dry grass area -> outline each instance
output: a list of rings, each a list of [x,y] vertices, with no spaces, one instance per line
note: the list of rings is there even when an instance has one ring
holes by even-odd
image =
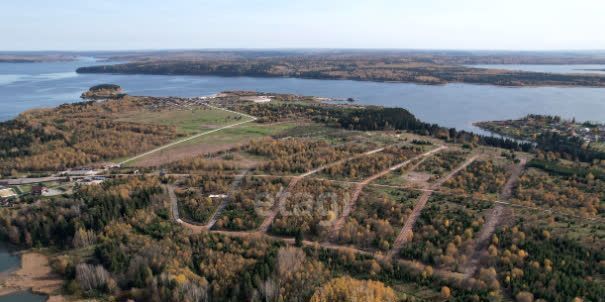
[[[192,134],[220,127],[240,120],[241,116],[233,113],[198,105],[192,105],[184,108],[179,107],[173,108],[171,107],[160,110],[151,110],[147,108],[143,109],[117,113],[116,116],[118,121],[132,122],[146,124],[153,124],[169,126],[174,126],[179,132],[187,134]]]
[[[251,140],[278,134],[298,126],[293,123],[264,124],[250,123],[226,129],[182,143],[148,155],[129,163],[128,166],[145,167],[150,167],[157,166],[201,155],[209,154],[227,150],[239,146],[245,145]]]

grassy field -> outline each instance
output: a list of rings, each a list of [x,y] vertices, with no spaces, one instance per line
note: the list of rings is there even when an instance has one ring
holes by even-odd
[[[170,162],[202,154],[216,152],[234,147],[245,143],[251,140],[278,134],[296,127],[297,123],[285,123],[263,124],[253,122],[225,129],[178,144],[157,152],[137,159],[127,164],[127,166],[153,166]]]
[[[226,143],[237,143],[272,135],[276,135],[282,132],[296,127],[297,123],[282,123],[270,124],[250,123],[222,130],[211,134],[207,136],[203,136],[193,140],[183,143],[187,145],[212,142],[217,144]]]
[[[157,124],[162,125],[175,126],[179,132],[189,135],[212,129],[241,121],[243,117],[240,115],[221,110],[202,107],[189,110],[135,111],[120,114],[119,121],[123,121],[150,124]]]

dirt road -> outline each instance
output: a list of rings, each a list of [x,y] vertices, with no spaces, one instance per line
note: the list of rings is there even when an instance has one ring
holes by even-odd
[[[272,210],[265,218],[260,226],[259,225],[258,231],[262,233],[266,233],[268,229],[279,212],[283,207],[289,195],[289,192],[295,187],[297,183],[305,177],[312,175],[332,166],[336,165],[365,156],[366,156],[383,151],[386,148],[382,147],[363,153],[359,154],[328,164],[322,166],[310,171],[292,178],[287,188],[280,193],[279,197]]]
[[[205,226],[194,224],[187,222],[180,218],[179,214],[178,205],[178,200],[174,192],[174,186],[170,185],[164,185],[164,190],[168,193],[170,201],[170,205],[172,217],[177,223],[179,223],[193,231],[195,233],[200,233],[203,231],[207,230]]]
[[[525,167],[527,161],[525,158],[521,158],[518,164],[514,165],[512,172],[502,190],[499,198],[501,202],[496,202],[494,206],[487,215],[487,219],[478,233],[473,247],[472,248],[472,255],[463,268],[465,278],[471,277],[476,271],[481,258],[483,257],[490,240],[495,231],[495,228],[500,224],[501,216],[505,209],[505,204],[510,198],[512,194],[512,190],[518,179]]]
[[[434,190],[438,189],[444,183],[460,171],[464,169],[478,158],[478,155],[473,155],[468,160],[445,176],[439,179],[430,186],[431,191],[425,191],[419,198],[414,207],[412,212],[397,236],[392,249],[388,252],[388,257],[391,258],[398,254],[402,247],[411,239],[413,227],[417,219],[428,201]]]
[[[230,189],[227,197],[223,199],[215,211],[209,219],[206,225],[205,224],[206,229],[211,229],[218,219],[219,216],[227,205],[232,198],[233,200],[234,193],[237,189],[241,183],[248,170],[244,170],[239,175],[235,177]]]
[[[201,103],[211,108],[228,112],[236,114],[249,118],[248,120],[243,121],[225,126],[207,131],[190,136],[177,141],[172,142],[154,149],[135,156],[122,161],[117,164],[120,166],[135,160],[157,152],[171,147],[194,139],[226,129],[235,127],[244,124],[252,122],[257,120],[257,118],[253,116],[246,114],[215,106],[210,105],[206,103]]]
[[[122,161],[117,164],[121,166],[127,163],[146,156],[168,148],[200,137],[226,129],[235,127],[243,124],[248,123],[255,121],[255,119],[250,119],[252,120],[248,120],[232,124],[215,129],[196,134],[185,138],[159,147],[154,149],[135,156]]]
[[[386,169],[363,180],[363,181],[356,184],[353,192],[349,201],[345,204],[342,215],[341,214],[334,224],[330,233],[330,240],[334,240],[337,236],[344,223],[354,209],[357,201],[364,187],[370,183],[380,178],[393,171],[400,169],[405,166],[418,159],[427,157],[438,152],[447,148],[446,146],[439,146],[439,147],[418,155],[412,158],[393,166]]]

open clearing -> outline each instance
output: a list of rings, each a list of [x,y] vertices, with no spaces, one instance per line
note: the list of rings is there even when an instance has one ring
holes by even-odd
[[[133,122],[147,124],[153,124],[175,126],[179,132],[189,135],[203,131],[212,129],[234,123],[242,119],[241,115],[236,114],[223,110],[205,107],[201,107],[188,110],[150,111],[133,111],[120,114],[119,121]]]
[[[196,156],[228,149],[245,144],[251,140],[278,134],[298,126],[296,123],[282,123],[270,124],[248,123],[231,128],[225,129],[181,143],[174,145],[164,149],[136,159],[127,163],[127,166],[147,167],[156,166]]]

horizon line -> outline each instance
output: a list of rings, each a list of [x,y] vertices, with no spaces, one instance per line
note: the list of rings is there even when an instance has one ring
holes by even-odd
[[[212,47],[210,48],[143,48],[121,49],[36,49],[4,50],[0,50],[0,54],[13,53],[38,53],[45,52],[68,53],[95,52],[141,52],[164,51],[168,52],[175,51],[407,51],[430,52],[439,51],[462,52],[524,52],[528,53],[543,52],[549,53],[560,52],[605,52],[605,49],[513,49],[461,48],[391,48],[387,47],[383,48],[375,48],[339,47],[228,47],[224,48],[220,47]]]

